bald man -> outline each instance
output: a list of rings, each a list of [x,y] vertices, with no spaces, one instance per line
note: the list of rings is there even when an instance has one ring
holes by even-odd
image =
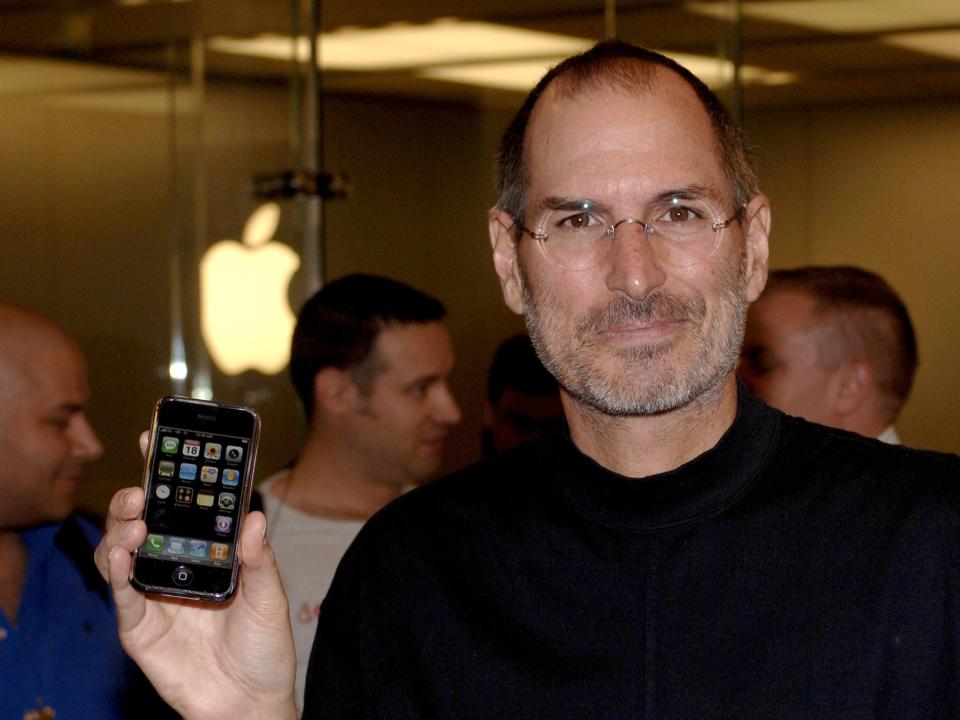
[[[914,330],[904,303],[886,281],[875,273],[852,266],[810,266],[770,272],[764,293],[750,306],[738,374],[748,387],[773,407],[794,416],[893,443],[900,441],[893,425],[909,395],[917,364],[917,348]]]
[[[102,719],[150,716],[148,711],[134,715],[135,708],[127,704],[127,694],[142,695],[138,674],[120,647],[112,601],[90,558],[100,535],[94,526],[75,514],[75,495],[85,465],[101,456],[102,447],[84,412],[89,394],[84,358],[78,346],[61,328],[34,312],[0,301],[0,718],[39,720],[56,717]]]

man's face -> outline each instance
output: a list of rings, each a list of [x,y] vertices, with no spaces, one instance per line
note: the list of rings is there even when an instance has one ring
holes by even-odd
[[[819,354],[821,332],[814,316],[814,300],[806,293],[784,290],[765,294],[750,307],[742,354],[737,374],[751,390],[772,406],[788,414],[825,424],[831,424],[829,396],[835,381],[835,371],[821,365]]]
[[[668,264],[638,225],[621,225],[610,251],[597,266],[587,270],[567,270],[547,260],[538,242],[526,236],[513,247],[509,233],[496,231],[510,220],[491,221],[497,267],[509,306],[525,314],[529,331],[545,363],[571,397],[608,415],[644,415],[679,408],[718,386],[729,376],[738,355],[746,304],[760,293],[765,276],[768,215],[765,199],[759,195],[746,209],[744,222],[733,222],[723,231],[718,248],[704,261],[682,265]],[[611,217],[648,219],[665,197],[693,197],[710,203],[724,219],[735,213],[708,118],[692,90],[672,73],[662,71],[649,91],[591,88],[567,97],[548,89],[534,113],[527,139],[530,184],[526,211],[529,223],[534,223],[547,199],[590,203],[607,207]]]
[[[11,376],[13,386],[5,389],[6,398],[0,409],[0,495],[3,499],[0,509],[0,527],[13,528],[61,520],[71,513],[75,506],[75,495],[83,467],[101,455],[102,447],[83,410],[89,394],[84,363],[77,349],[64,343],[52,342],[38,345],[32,355],[30,366]]]
[[[440,322],[388,326],[379,333],[373,347],[372,358],[379,368],[369,394],[360,394],[353,422],[356,429],[354,435],[376,478],[382,482],[402,484],[424,481],[437,472],[441,463],[445,440],[450,428],[460,421],[460,411],[448,385],[448,379],[454,365],[454,357],[448,332]]]

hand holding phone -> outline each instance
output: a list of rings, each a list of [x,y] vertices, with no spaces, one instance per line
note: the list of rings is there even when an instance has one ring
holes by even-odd
[[[144,476],[145,504],[143,518],[147,526],[146,540],[136,551],[131,574],[132,585],[144,592],[208,601],[223,602],[235,592],[239,567],[237,539],[249,504],[259,434],[260,422],[255,412],[247,408],[172,396],[168,396],[157,402],[152,419]]]
[[[144,595],[130,584],[132,553],[146,538],[146,526],[142,519],[144,498],[141,487],[118,490],[110,505],[105,534],[95,553],[96,564],[113,589],[122,645],[163,698],[186,719],[201,720],[268,718],[295,720],[297,713],[294,701],[295,654],[286,598],[272,551],[265,539],[266,522],[262,512],[251,512],[239,535],[241,562],[237,594],[227,603],[198,603]]]

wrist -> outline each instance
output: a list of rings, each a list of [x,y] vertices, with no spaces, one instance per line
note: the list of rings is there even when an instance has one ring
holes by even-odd
[[[250,714],[245,716],[245,720],[299,720],[299,714],[293,697],[292,696],[273,706],[266,706],[254,709]]]

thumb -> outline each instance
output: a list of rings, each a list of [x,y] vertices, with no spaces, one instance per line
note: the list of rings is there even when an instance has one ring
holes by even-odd
[[[266,519],[262,512],[252,511],[247,517],[242,530],[241,541],[242,580],[241,589],[245,600],[262,615],[267,616],[278,614],[287,622],[287,601],[273,551],[266,538]]]

